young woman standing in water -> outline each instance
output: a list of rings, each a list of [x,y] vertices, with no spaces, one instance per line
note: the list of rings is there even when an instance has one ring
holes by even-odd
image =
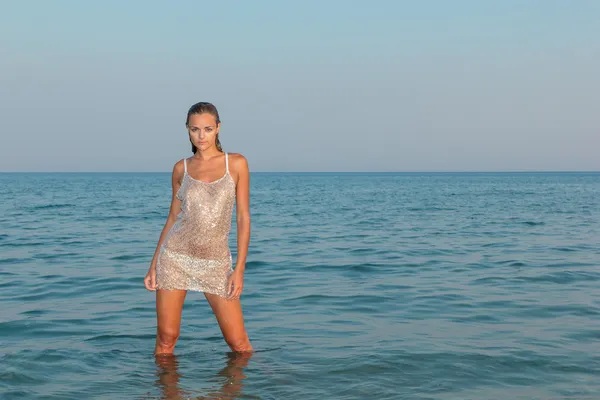
[[[188,290],[203,292],[214,313],[226,343],[235,352],[253,352],[245,329],[240,299],[250,235],[249,190],[249,170],[246,158],[240,154],[223,152],[218,136],[221,124],[217,110],[213,104],[202,102],[194,105],[188,111],[186,123],[192,148],[193,156],[178,161],[173,168],[172,179],[172,199],[168,217],[160,236],[154,256],[144,282],[147,289],[156,293],[157,331],[155,354],[172,354],[179,336],[182,308]],[[228,242],[234,203],[236,204],[237,238],[237,259],[233,270],[233,262]]]

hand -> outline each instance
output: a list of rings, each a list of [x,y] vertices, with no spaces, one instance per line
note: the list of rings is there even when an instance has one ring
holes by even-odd
[[[227,282],[228,294],[227,298],[230,300],[239,299],[242,292],[243,286],[243,272],[237,271],[239,270],[234,270],[230,275]]]
[[[155,291],[156,289],[156,270],[154,267],[150,267],[150,268],[144,279],[144,283],[147,290],[151,291]]]

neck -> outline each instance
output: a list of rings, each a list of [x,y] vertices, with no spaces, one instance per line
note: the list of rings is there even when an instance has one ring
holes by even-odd
[[[195,158],[202,160],[207,160],[223,154],[224,153],[220,151],[215,147],[211,147],[210,149],[202,150],[198,149],[194,155],[194,159]]]

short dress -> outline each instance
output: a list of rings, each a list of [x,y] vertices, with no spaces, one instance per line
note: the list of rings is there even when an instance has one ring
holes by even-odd
[[[184,174],[181,186],[175,195],[181,202],[181,211],[177,216],[176,221],[167,234],[160,248],[156,266],[156,280],[157,288],[171,290],[176,289],[206,292],[226,297],[228,292],[227,281],[232,271],[232,257],[229,245],[229,239],[236,188],[235,182],[229,172],[227,152],[225,154],[225,174],[217,181],[207,182],[194,179],[187,172],[187,162],[184,158]]]

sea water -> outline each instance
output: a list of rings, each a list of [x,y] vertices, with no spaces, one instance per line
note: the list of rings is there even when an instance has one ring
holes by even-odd
[[[0,175],[0,399],[138,399],[175,398],[318,399],[600,399],[600,173],[252,173],[251,180],[252,232],[242,298],[246,327],[256,352],[247,358],[230,353],[203,293],[188,292],[175,356],[157,359],[152,355],[156,336],[155,294],[145,290],[143,283],[172,199],[169,173],[4,173]],[[230,244],[235,262],[237,247],[234,213]]]

